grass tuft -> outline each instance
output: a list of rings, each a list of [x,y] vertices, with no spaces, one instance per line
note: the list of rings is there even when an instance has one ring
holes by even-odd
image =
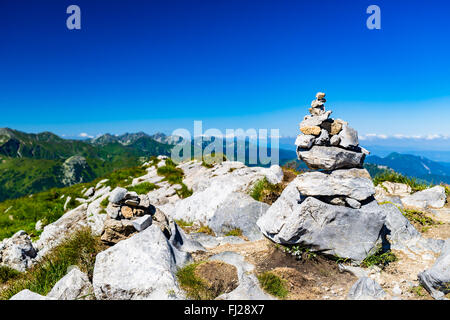
[[[283,190],[282,184],[272,184],[265,178],[256,182],[250,192],[250,196],[255,200],[271,204],[279,197]]]
[[[0,284],[3,284],[12,279],[14,279],[20,276],[21,273],[18,271],[9,267],[5,266],[0,266]]]
[[[241,229],[237,228],[233,229],[226,233],[225,236],[235,236],[239,237],[243,235],[243,233]]]
[[[215,234],[213,230],[208,226],[206,225],[202,225],[197,231],[197,233],[205,233],[212,236],[215,236]]]
[[[152,183],[148,182],[144,182],[131,187],[127,187],[128,191],[132,192],[133,191],[137,193],[138,194],[146,194],[154,190],[159,188],[158,186]]]
[[[380,246],[376,251],[375,253],[368,256],[361,262],[361,266],[367,268],[368,268],[375,265],[383,269],[390,263],[398,260],[396,256],[393,252],[389,250],[387,251],[383,251],[382,247]]]
[[[258,275],[258,279],[261,285],[261,286],[265,291],[274,296],[282,299],[288,296],[289,292],[286,287],[286,281],[282,279],[276,275],[272,272],[268,271]]]
[[[378,174],[373,178],[373,182],[375,186],[376,186],[386,181],[392,182],[395,183],[402,183],[407,185],[410,186],[413,192],[421,191],[431,187],[431,185],[421,182],[414,178],[410,178],[403,175],[399,173],[392,171],[385,171],[383,172]]]
[[[197,262],[188,265],[178,270],[176,275],[179,283],[181,287],[186,292],[187,298],[195,300],[209,300],[214,298],[208,290],[206,285],[204,281],[195,274],[196,268],[203,262]]]

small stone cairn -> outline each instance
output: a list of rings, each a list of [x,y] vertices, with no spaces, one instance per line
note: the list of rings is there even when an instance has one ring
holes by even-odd
[[[106,209],[107,213],[107,218],[104,225],[104,230],[100,239],[105,243],[114,244],[120,241],[128,238],[134,233],[143,231],[153,223],[156,223],[167,237],[170,237],[170,232],[169,221],[165,214],[152,205],[147,195],[139,195],[135,192],[130,192],[123,188],[118,187],[111,192],[109,199],[109,203]]]

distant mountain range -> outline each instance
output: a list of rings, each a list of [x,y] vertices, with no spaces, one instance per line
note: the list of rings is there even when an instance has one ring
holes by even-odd
[[[427,182],[435,184],[444,183],[450,183],[450,164],[433,161],[421,156],[396,153],[392,153],[383,158],[376,156],[368,156],[366,159],[366,163],[374,164],[388,167],[407,176],[418,178]]]
[[[55,187],[62,187],[78,183],[91,181],[120,168],[129,167],[139,164],[140,159],[156,155],[170,155],[173,146],[183,138],[159,133],[151,135],[142,132],[119,135],[106,134],[92,139],[80,140],[64,139],[50,132],[31,134],[7,128],[0,128],[0,201],[46,190]],[[385,166],[403,174],[436,184],[441,182],[450,183],[450,164],[430,160],[424,157],[397,153],[391,153],[385,157],[371,156],[366,157],[366,166],[373,175],[381,171]],[[278,152],[280,165],[287,164],[298,169],[307,169],[306,165],[296,159],[295,149],[289,141],[280,140],[280,149],[271,151]],[[246,161],[249,155],[250,141],[246,140],[245,146]],[[206,148],[213,140],[207,140],[202,143],[201,149]],[[269,166],[261,163],[258,158],[258,163],[252,164],[245,161],[247,165]],[[199,147],[192,140],[191,145],[193,151]],[[228,141],[224,141],[224,152],[227,145]],[[237,148],[233,153],[236,157]],[[235,149],[237,144],[235,139]]]
[[[81,140],[67,140],[49,132],[45,132],[37,134],[30,134],[7,128],[0,128],[0,201],[46,190],[55,187],[61,187],[82,182],[87,182],[120,168],[138,165],[140,157],[149,157],[155,155],[169,155],[173,146],[163,142],[173,143],[176,138],[158,134],[153,137],[144,133],[128,134],[117,136],[106,134],[95,139]]]

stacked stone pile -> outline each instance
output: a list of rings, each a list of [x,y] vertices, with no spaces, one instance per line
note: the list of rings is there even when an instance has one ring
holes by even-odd
[[[108,217],[104,224],[104,230],[101,238],[103,242],[114,244],[129,237],[133,234],[144,230],[155,222],[168,239],[170,236],[170,230],[169,221],[166,215],[152,205],[147,195],[139,195],[135,192],[130,192],[123,188],[118,187],[111,192],[109,199],[109,203],[106,209]]]
[[[312,169],[317,169],[332,170],[346,168],[362,167],[366,155],[368,151],[359,146],[358,136],[357,131],[350,127],[347,122],[340,119],[334,119],[330,118],[332,111],[325,111],[324,100],[325,94],[320,92],[316,94],[317,99],[312,102],[310,110],[310,115],[305,116],[303,120],[300,124],[300,131],[303,133],[298,136],[295,143],[297,147],[297,154],[300,160],[302,160]]]
[[[301,174],[289,184],[280,197],[257,222],[258,226],[265,236],[280,244],[301,244],[325,253],[358,261],[362,261],[365,257],[374,251],[377,243],[380,242],[380,232],[385,222],[385,214],[374,198],[375,190],[369,173],[362,167],[367,151],[359,145],[357,132],[342,120],[329,118],[332,112],[325,110],[325,94],[319,91],[311,105],[310,112],[300,124],[301,133],[297,138],[296,142],[298,158],[306,163],[309,168],[320,170]]]

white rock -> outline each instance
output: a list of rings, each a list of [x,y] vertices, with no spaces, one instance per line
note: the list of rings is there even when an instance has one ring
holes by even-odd
[[[308,246],[328,254],[337,255],[344,258],[349,258],[356,261],[362,261],[374,248],[384,224],[385,213],[374,201],[361,207],[361,209],[355,209],[327,204],[313,197],[308,197],[302,203],[300,194],[297,188],[297,181],[292,181],[277,200],[256,223],[265,236],[275,242],[282,244],[300,244]]]
[[[315,136],[311,135],[306,135],[302,134],[297,136],[295,143],[296,146],[304,149],[308,149],[311,148],[315,140]]]
[[[152,224],[152,216],[150,215],[145,215],[143,216],[138,218],[132,221],[133,227],[139,232],[143,231],[144,230]]]
[[[90,283],[87,275],[79,270],[78,267],[73,267],[63,278],[59,280],[48,294],[47,297],[54,298],[58,300],[76,300],[80,299],[87,300],[91,300],[94,298],[94,294],[92,284]]]
[[[386,294],[379,284],[375,281],[367,277],[362,277],[353,285],[348,294],[348,300],[379,300],[385,298]]]
[[[83,195],[85,197],[90,197],[94,195],[95,194],[95,190],[94,187],[90,187]]]
[[[339,132],[338,136],[339,136],[341,140],[339,145],[345,148],[353,147],[357,147],[359,144],[357,131],[350,127],[346,124],[344,124],[341,131]]]
[[[336,170],[329,174],[316,171],[317,172],[307,172],[300,175],[294,180],[299,191],[305,196],[343,196],[352,198],[357,200],[362,201],[374,195],[375,191],[372,181],[369,174],[366,169],[358,169],[343,170]]]
[[[421,191],[415,193],[409,196],[400,199],[405,207],[412,208],[422,209],[431,208],[441,208],[445,205],[446,197],[445,188],[441,186],[437,186]]]
[[[27,289],[24,289],[15,295],[10,298],[10,300],[56,300],[54,299],[49,297],[43,296],[39,294],[33,292]]]
[[[412,191],[411,187],[405,184],[399,183],[395,183],[387,181],[384,181],[381,185],[390,195],[395,196],[406,196],[410,195]]]
[[[177,299],[185,297],[178,286],[175,274],[177,270],[177,264],[171,246],[162,232],[155,224],[145,230],[129,238],[98,254],[96,258],[93,279],[93,283],[95,295],[98,300],[115,300],[170,299]]]
[[[111,193],[109,197],[109,201],[113,203],[118,203],[123,200],[128,192],[126,189],[120,187],[116,187]]]
[[[31,239],[25,231],[21,230],[14,234],[11,238],[4,239],[0,244],[0,265],[5,265],[13,269],[23,272],[33,264],[37,255],[36,250],[32,243]]]
[[[394,295],[398,296],[402,294],[402,290],[401,289],[397,284],[393,289],[392,291]]]

